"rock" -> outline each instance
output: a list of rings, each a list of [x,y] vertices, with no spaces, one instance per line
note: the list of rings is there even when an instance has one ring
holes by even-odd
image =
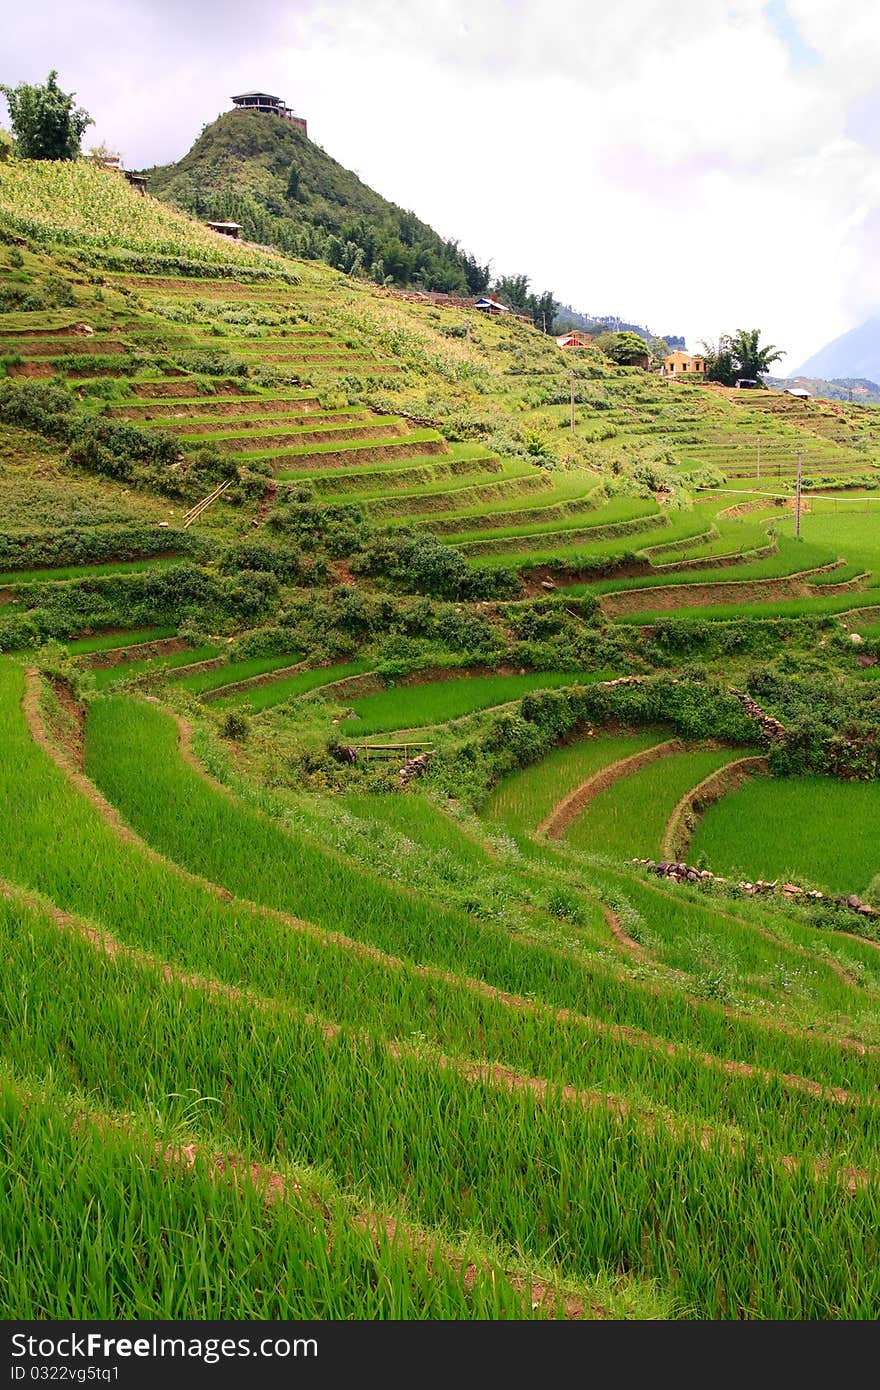
[[[856,645],[860,645],[863,640],[860,634],[851,631],[850,636],[850,640],[852,644]]]
[[[547,580],[542,580],[540,586],[541,588],[547,591],[551,591],[556,589],[557,585],[553,581]]]
[[[855,910],[857,910],[861,905],[861,900],[857,895],[853,894],[845,897],[845,902],[847,906]]]

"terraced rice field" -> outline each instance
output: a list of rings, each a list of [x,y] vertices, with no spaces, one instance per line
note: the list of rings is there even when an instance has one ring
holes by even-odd
[[[155,641],[159,641],[172,638],[176,635],[176,628],[169,626],[102,634],[70,640],[65,644],[71,655],[84,655],[116,651]]]
[[[90,565],[63,566],[33,570],[10,571],[0,575],[0,585],[17,588],[33,584],[97,578],[104,575],[118,575],[142,573],[147,570],[165,568],[181,563],[178,555],[165,556],[153,556],[138,560]]]
[[[341,721],[339,730],[351,734],[372,734],[401,730],[431,727],[476,711],[500,705],[517,699],[529,691],[590,683],[610,677],[608,672],[583,673],[533,672],[520,675],[456,676],[445,680],[400,686],[353,701],[354,716]]]
[[[833,892],[864,894],[875,874],[880,873],[880,790],[875,783],[838,782],[829,777],[756,779],[711,806],[697,827],[692,844],[692,853],[702,855],[715,872],[738,877],[780,879],[798,884],[814,885]]]
[[[222,696],[214,702],[218,708],[240,708],[254,714],[282,704],[312,691],[369,671],[372,664],[368,659],[355,661],[311,670],[302,671],[292,675],[279,677],[229,695]]]
[[[659,858],[664,829],[679,799],[711,773],[737,758],[748,756],[749,749],[707,748],[680,752],[673,751],[600,790],[566,829],[566,842],[574,848],[593,854],[619,858],[638,856]]]
[[[181,677],[178,682],[179,686],[196,694],[203,694],[277,670],[289,668],[302,660],[302,653],[290,652],[290,653],[260,658],[254,658],[230,661],[211,669]]]
[[[813,496],[797,543],[789,510],[755,494],[748,470],[757,434],[774,491],[788,492],[798,446],[808,467],[844,483],[876,469],[871,412],[669,384],[587,353],[578,363],[576,431],[568,430],[569,359],[530,327],[398,297],[318,265],[224,242],[91,166],[40,170],[19,161],[0,166],[0,221],[27,246],[0,245],[0,290],[68,277],[74,307],[0,314],[0,353],[23,379],[76,385],[75,411],[181,441],[171,475],[130,486],[71,468],[61,446],[2,425],[0,502],[37,558],[3,582],[2,620],[30,655],[0,658],[0,950],[0,1142],[11,1181],[3,1218],[16,1257],[0,1287],[5,1318],[876,1318],[880,1303],[876,1234],[880,1212],[880,955],[864,917],[656,880],[628,861],[658,853],[673,810],[708,773],[753,750],[744,746],[658,746],[730,709],[729,685],[750,689],[751,652],[704,659],[704,631],[684,629],[690,673],[660,663],[651,618],[743,617],[840,612],[870,640],[880,554],[865,497],[838,506]],[[793,874],[835,890],[865,893],[877,863],[875,785],[759,778],[708,810],[687,853],[730,875]],[[193,524],[203,549],[149,563],[41,567],[42,545],[81,514],[106,526],[179,519],[201,479],[235,469],[237,486]],[[829,626],[761,656],[768,695],[799,664],[852,696],[856,657]],[[354,563],[361,541],[392,547],[400,529],[446,541],[437,591]],[[421,778],[407,783],[395,761],[339,760],[337,744],[421,728],[434,749]],[[373,695],[343,684],[410,650],[427,669]],[[47,227],[100,268],[101,286],[53,258]],[[602,663],[645,679],[619,688],[516,700],[610,678]],[[688,469],[720,466],[735,492],[697,492]],[[163,678],[146,697],[111,685],[147,674]],[[286,532],[272,513],[304,506],[308,527]],[[587,734],[590,703],[627,713]],[[73,673],[46,642],[67,633]]]
[[[320,975],[306,968],[312,937],[218,900],[116,837],[85,800],[58,847],[65,864],[50,853],[26,870],[72,909],[86,893],[91,915],[128,940],[181,962],[170,976],[142,954],[109,957],[71,927],[61,932],[51,918],[40,927],[41,950],[7,951],[19,987],[41,969],[71,981],[40,1025],[9,1035],[12,1062],[32,1075],[58,1054],[57,1038],[75,1009],[92,1024],[77,1046],[77,1076],[95,1107],[113,1108],[152,1055],[151,1073],[167,1093],[193,1086],[210,1095],[214,1057],[224,1057],[227,1096],[222,1116],[207,1109],[198,1122],[205,1153],[234,1150],[266,1171],[319,1161],[341,1186],[366,1179],[383,1210],[392,1210],[407,1191],[412,1225],[428,1231],[461,1208],[462,1183],[478,1186],[482,1217],[529,1264],[549,1232],[565,1252],[555,1260],[573,1281],[593,1281],[626,1251],[633,1283],[674,1268],[690,1302],[722,1314],[732,1304],[767,1310],[766,1287],[803,1312],[839,1307],[866,1311],[874,1294],[862,1244],[874,1218],[872,1188],[859,1185],[846,1200],[851,1220],[840,1220],[840,1184],[834,1171],[790,1173],[783,1164],[747,1162],[723,1135],[725,1114],[778,1154],[794,1143],[800,1162],[843,1141],[851,1164],[869,1155],[870,1144],[854,1143],[848,1110],[810,1093],[767,1086],[762,1078],[716,1072],[684,1051],[671,1054],[592,1032],[589,1050],[582,1047],[586,1022],[518,1011],[465,985],[382,965],[323,938],[313,940]],[[116,699],[95,706],[89,767],[140,830],[182,859],[260,900],[266,892],[302,910],[309,895],[319,913],[342,913],[347,872],[303,848],[213,790],[177,760],[175,725],[154,708]],[[462,937],[447,913],[427,935],[417,928],[423,906],[401,898],[399,938],[408,953],[421,940],[438,960],[451,950],[456,971],[472,971],[489,945],[477,975],[514,986],[514,976],[561,1001],[615,986],[565,966],[546,949],[485,932]],[[576,1086],[618,1087],[638,1074],[653,1096],[650,1126],[633,1111],[625,1131],[610,1111],[560,1094],[561,1112],[528,1086],[499,1085],[492,1070],[460,1064],[477,1032],[476,1009],[484,1048],[528,1076],[529,1061]],[[39,803],[24,800],[20,830],[0,848],[4,874],[20,874],[19,839],[75,794],[27,738],[14,712],[21,681],[5,666],[3,676],[5,736],[19,784],[40,788]],[[808,1229],[834,1270],[834,1255],[849,1262],[838,1284],[824,1279],[819,1301],[800,1284],[775,1241],[764,1264],[747,1235],[781,1203]],[[620,981],[618,1009],[663,1011],[664,1028],[706,1042],[714,1028],[727,1049],[744,1045],[751,1025],[717,1016],[711,1005],[684,1008]],[[870,1084],[871,1061],[769,1031],[766,1055],[791,1070],[794,1059],[858,1085]],[[671,1181],[674,1172],[698,1173],[708,1201],[692,1206],[687,1223],[654,1218],[657,1184]],[[595,1222],[595,1204],[584,1187],[583,1154],[597,1164],[603,1191],[614,1185],[638,1220]],[[403,1028],[428,1021],[448,1061],[444,1065],[398,1044],[388,1048],[398,1014]],[[348,913],[358,935],[394,932],[388,890],[376,887],[378,914]],[[427,1116],[438,1105],[454,1120],[443,1131],[456,1149],[440,1161]],[[280,834],[286,847],[283,857],[267,848],[275,868],[295,857],[289,879],[262,872],[260,855]],[[344,1014],[330,1035],[308,1019],[320,1003]],[[184,979],[194,970],[234,979],[235,993]],[[106,861],[105,908],[94,902],[94,854]],[[380,1126],[401,1140],[392,1150],[355,1138]],[[280,1064],[279,1036],[286,1056],[313,1057],[292,1073]],[[144,1012],[119,1007],[129,990],[150,1007]],[[236,947],[225,946],[221,920],[236,923]],[[335,1141],[329,1143],[327,1093],[334,1094]],[[186,825],[162,814],[172,794]],[[267,1016],[259,990],[285,1003]],[[164,911],[151,911],[152,894],[162,886]],[[696,1138],[707,1123],[715,1136],[707,1147]],[[359,880],[358,900],[368,901],[369,880]],[[334,958],[347,979],[333,988]],[[533,1226],[536,1200],[548,1230]],[[278,1148],[279,1123],[289,1137],[283,1155]],[[553,1181],[539,1176],[553,1153]],[[478,1175],[504,1172],[499,1186]]]
[[[643,750],[662,740],[664,735],[645,730],[616,736],[599,733],[559,747],[537,762],[503,780],[481,808],[481,816],[518,835],[532,835],[559,803],[583,783],[606,767]]]
[[[92,675],[96,689],[103,690],[117,682],[144,675],[160,676],[164,673],[205,661],[210,661],[218,656],[218,648],[214,645],[206,645],[199,647],[186,649],[169,654],[149,657],[102,666],[93,670]]]

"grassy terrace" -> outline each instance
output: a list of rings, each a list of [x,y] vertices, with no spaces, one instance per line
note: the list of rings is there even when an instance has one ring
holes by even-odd
[[[368,658],[345,663],[304,671],[261,684],[251,689],[218,698],[215,703],[220,708],[241,708],[251,713],[258,713],[335,682],[370,671],[373,664]]]
[[[95,685],[98,690],[103,690],[116,683],[134,677],[145,675],[158,676],[186,666],[215,658],[218,654],[218,648],[214,645],[206,645],[199,647],[191,648],[161,656],[148,657],[97,668],[92,673]]]
[[[760,559],[743,561],[731,566],[674,569],[665,567],[668,562],[665,553],[653,552],[654,572],[639,576],[607,579],[567,586],[566,592],[571,595],[614,593],[657,586],[739,582],[754,579],[769,579],[799,574],[834,562],[834,555],[818,545],[795,542],[787,538],[780,538],[775,553]],[[810,583],[837,582],[852,577],[859,572],[857,566],[841,566],[824,574],[815,574],[810,576]],[[679,560],[713,559],[708,547],[699,546],[695,551],[679,552]]]
[[[160,556],[149,556],[136,560],[113,562],[102,564],[62,566],[30,570],[9,571],[0,575],[0,585],[17,588],[37,584],[94,578],[104,575],[132,574],[179,564],[182,558],[179,554]]]
[[[733,876],[779,878],[800,884],[808,883],[841,893],[865,893],[874,871],[867,866],[880,866],[880,789],[876,783],[838,782],[827,777],[780,778],[758,778],[727,796],[710,808],[698,826],[691,847],[717,872]]]
[[[149,628],[131,630],[122,632],[116,631],[70,640],[64,644],[72,655],[82,655],[114,651],[169,638],[176,636],[176,628],[169,626],[156,626]]]
[[[788,704],[803,673],[826,677],[848,715],[880,625],[880,548],[870,490],[841,502],[810,497],[798,543],[789,508],[759,496],[749,470],[761,434],[763,491],[789,493],[798,447],[814,480],[873,476],[878,412],[665,382],[588,350],[574,357],[528,326],[401,297],[323,266],[224,241],[82,160],[65,167],[0,164],[0,232],[0,290],[15,304],[73,298],[69,308],[0,313],[0,344],[38,384],[68,366],[76,411],[233,455],[239,482],[197,522],[199,563],[168,577],[143,561],[54,567],[67,529],[154,524],[181,511],[178,480],[138,467],[119,483],[99,453],[72,467],[64,444],[0,424],[0,509],[29,569],[1,576],[4,648],[73,633],[68,654],[96,674],[80,720],[56,673],[37,693],[16,659],[0,658],[0,1141],[11,1181],[3,1220],[17,1257],[0,1280],[0,1313],[7,1317],[488,1318],[572,1315],[868,1319],[880,1303],[875,1233],[880,1215],[880,954],[842,910],[660,882],[627,861],[656,851],[670,812],[704,775],[749,749],[702,747],[662,758],[605,786],[559,840],[537,829],[586,782],[674,734],[659,718],[711,737],[716,686],[785,691],[763,698],[801,734],[825,728],[821,698],[793,717]],[[873,784],[760,779],[709,810],[687,852],[721,873],[783,875],[866,894],[877,856]],[[402,524],[461,547],[457,556],[424,547],[431,574],[361,576],[356,547]],[[435,748],[423,777],[398,790],[399,760],[340,761],[334,746],[415,731]],[[645,671],[647,686],[616,691],[621,721],[587,733],[564,687],[606,679],[617,670]],[[480,564],[524,569],[558,557],[585,574],[545,592],[538,572],[515,601],[500,600]],[[777,650],[741,616],[840,611],[865,642],[780,624]],[[735,656],[724,636],[673,625],[704,610],[738,625]],[[475,815],[481,788],[557,734],[569,739],[498,783]],[[381,690],[375,667],[446,661]],[[698,492],[691,468],[721,468],[728,491]],[[45,741],[47,730],[86,771],[61,770]],[[206,453],[197,464],[207,494],[220,466]],[[113,686],[150,677],[152,698]],[[657,613],[664,639],[632,629]],[[569,430],[570,370],[575,369],[576,430]],[[866,589],[827,592],[865,573]],[[363,508],[326,518],[323,504]],[[272,525],[279,502],[292,529]]]
[[[575,849],[622,859],[635,856],[659,857],[663,830],[678,801],[693,787],[710,774],[736,758],[746,756],[753,750],[728,748],[672,753],[635,771],[598,793],[572,823],[566,834],[567,842]]]
[[[291,652],[286,654],[230,661],[209,670],[181,677],[178,681],[179,686],[196,694],[210,692],[225,686],[266,674],[272,671],[292,666],[302,660],[302,653]]]
[[[485,820],[498,823],[516,835],[531,835],[560,801],[600,770],[649,747],[666,736],[649,730],[614,736],[600,733],[556,748],[538,762],[504,779],[495,789],[481,808],[481,815]]]
[[[532,1289],[490,1263],[476,1269],[465,1252],[447,1247],[446,1258],[436,1258],[437,1243],[415,1227],[393,1242],[368,1232],[339,1191],[332,1195],[317,1173],[272,1174],[276,1185],[284,1183],[285,1201],[266,1202],[268,1176],[243,1174],[218,1183],[208,1150],[199,1153],[191,1170],[183,1160],[157,1165],[156,1152],[179,1152],[179,1133],[145,1110],[125,1126],[113,1112],[90,1109],[58,1093],[37,1097],[30,1087],[4,1075],[0,1100],[0,1144],[9,1155],[10,1198],[5,1213],[8,1233],[20,1255],[8,1281],[4,1306],[10,1318],[77,1317],[84,1306],[94,1308],[96,1318],[223,1319],[230,1303],[253,1320],[299,1318],[305,1309],[327,1318],[528,1318],[555,1315],[553,1295],[534,1312]],[[94,1245],[87,1260],[79,1204],[87,1203],[118,1272],[119,1285],[110,1291]],[[48,919],[30,913],[24,920],[47,951],[57,944]],[[104,987],[135,990],[138,976],[118,970],[104,975]],[[223,1266],[235,1271],[225,1297],[216,1291],[208,1271]],[[86,979],[94,965],[70,952],[63,959],[65,974],[80,967]],[[53,1230],[57,1237],[41,1255],[34,1227]],[[186,994],[169,989],[164,1007],[174,999],[188,1011]],[[66,1176],[63,1195],[51,1174],[59,1166]],[[38,1285],[25,1276],[28,1268],[40,1269]],[[153,1258],[144,1260],[145,1246],[155,1246]],[[324,1212],[324,1223],[315,1223],[315,1208]]]
[[[401,686],[354,700],[355,717],[342,719],[339,730],[350,735],[364,735],[435,726],[470,713],[512,701],[532,690],[560,688],[568,685],[587,684],[610,677],[610,672],[534,672],[518,675],[458,676],[446,680]]]
[[[880,591],[873,588],[838,595],[822,596],[784,600],[767,599],[750,603],[719,603],[708,606],[696,606],[678,605],[676,615],[690,620],[703,621],[733,622],[740,618],[792,618],[830,615],[847,612],[855,607],[866,608],[880,606]],[[641,610],[635,613],[619,615],[616,621],[622,623],[650,624],[670,615],[664,610]]]

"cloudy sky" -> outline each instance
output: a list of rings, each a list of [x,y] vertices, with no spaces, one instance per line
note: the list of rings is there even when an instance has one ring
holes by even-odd
[[[873,0],[711,0],[318,0],[43,0],[6,16],[0,60],[0,81],[43,81],[50,67],[96,118],[84,144],[104,141],[121,150],[129,168],[180,158],[204,125],[230,106],[231,93],[256,88],[277,93],[308,119],[311,138],[373,186],[459,242],[498,273],[519,272],[583,311],[636,319],[658,332],[683,333],[692,347],[729,329],[756,326],[788,352],[782,370],[791,370],[826,341],[880,309],[880,263],[873,251],[880,235],[880,12]]]

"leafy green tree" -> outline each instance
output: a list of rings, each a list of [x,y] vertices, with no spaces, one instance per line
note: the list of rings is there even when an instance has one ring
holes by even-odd
[[[757,379],[766,374],[772,364],[782,358],[786,354],[774,345],[760,346],[760,329],[745,330],[739,328],[730,340],[731,349],[739,369],[738,376]]]
[[[668,343],[665,339],[657,337],[653,337],[649,340],[648,349],[655,363],[659,365],[663,363],[670,354],[670,347]]]
[[[760,346],[760,329],[747,330],[739,329],[733,334],[721,334],[717,343],[703,342],[702,346],[706,364],[706,378],[728,386],[734,386],[737,380],[742,378],[759,380],[769,369],[772,364],[784,356],[784,352],[773,345]]]
[[[468,292],[474,296],[478,296],[484,293],[490,281],[490,265],[480,266],[472,254],[463,255],[463,267],[466,279]]]
[[[57,85],[57,72],[52,69],[44,86],[21,83],[13,88],[0,83],[0,89],[8,104],[15,139],[16,151],[19,157],[29,159],[68,160],[78,157],[83,132],[94,121],[83,108],[74,107],[74,93],[63,93]]]
[[[637,365],[642,363],[649,355],[647,342],[633,331],[624,330],[620,331],[603,333],[596,338],[595,345],[610,359],[620,365]]]
[[[13,140],[11,135],[4,129],[0,127],[0,163],[6,160],[13,154]]]
[[[493,286],[493,293],[498,300],[515,312],[524,314],[529,312],[529,277],[523,274],[500,277]]]
[[[701,345],[706,367],[705,378],[727,386],[733,386],[738,376],[744,375],[739,369],[739,364],[734,354],[730,335],[722,334],[716,343],[703,341]]]
[[[549,334],[553,332],[556,309],[555,297],[551,291],[546,291],[540,296],[530,296],[532,304],[531,310],[533,321],[536,327]]]

